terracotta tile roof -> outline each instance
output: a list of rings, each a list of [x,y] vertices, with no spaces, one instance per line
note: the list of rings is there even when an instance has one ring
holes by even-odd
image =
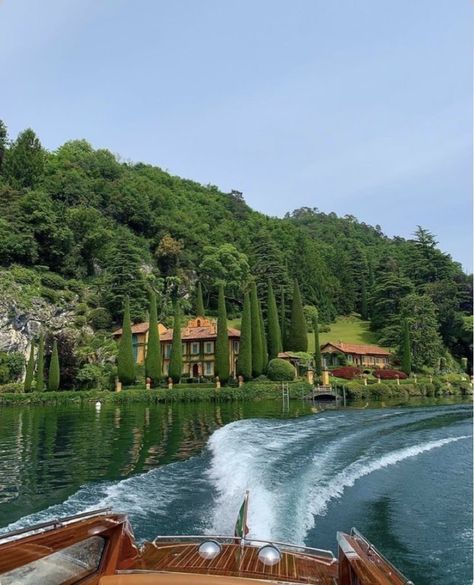
[[[282,352],[278,353],[277,357],[281,359],[287,359],[291,358],[295,359],[299,359],[299,356],[291,352]]]
[[[183,327],[181,333],[182,341],[189,341],[203,339],[216,339],[217,336],[216,327],[191,327],[193,328]],[[162,335],[160,335],[160,341],[172,341],[173,329],[169,329]],[[228,336],[232,338],[240,338],[240,331],[233,328],[228,328]]]
[[[149,322],[143,322],[132,325],[132,334],[146,333],[149,328]],[[160,336],[166,332],[167,328],[162,324],[160,323],[158,324]],[[121,328],[113,332],[113,336],[118,336],[122,335],[122,328]]]
[[[363,355],[379,355],[388,356],[390,355],[390,351],[384,348],[375,345],[363,344],[351,344],[339,342],[337,343],[332,342],[328,342],[322,346],[322,350],[329,345],[334,347],[343,353]]]

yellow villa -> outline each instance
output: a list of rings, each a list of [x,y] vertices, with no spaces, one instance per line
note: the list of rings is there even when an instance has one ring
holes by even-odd
[[[201,316],[188,321],[186,325],[181,331],[183,358],[183,376],[188,378],[213,377],[215,365],[215,344],[217,336],[217,325],[215,321]],[[132,325],[132,339],[134,355],[137,364],[144,364],[149,326],[148,322]],[[163,375],[168,375],[168,371],[171,352],[173,329],[169,329],[160,323],[159,328],[163,368]],[[228,328],[229,346],[229,367],[231,376],[236,377],[236,364],[239,351],[240,331],[233,328]],[[122,328],[112,334],[118,341],[121,337]]]

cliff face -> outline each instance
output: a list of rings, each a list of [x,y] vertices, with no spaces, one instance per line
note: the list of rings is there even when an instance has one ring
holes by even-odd
[[[39,285],[38,277],[32,270],[13,268],[0,271],[0,351],[11,352],[15,351],[23,353],[27,357],[32,339],[37,339],[42,331],[54,333],[67,329],[75,330],[79,333],[75,320],[77,316],[75,309],[78,301],[78,296],[64,291],[48,289]]]
[[[74,312],[71,308],[58,307],[41,298],[32,299],[31,304],[28,308],[22,307],[14,299],[5,297],[0,300],[0,351],[19,351],[27,356],[31,340],[38,337],[41,330],[55,332],[68,328],[73,324]]]

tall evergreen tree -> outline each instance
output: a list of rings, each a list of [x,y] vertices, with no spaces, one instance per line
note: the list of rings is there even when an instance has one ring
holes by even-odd
[[[115,318],[119,316],[124,308],[125,298],[129,298],[130,313],[134,320],[142,320],[149,302],[147,296],[147,284],[142,270],[143,258],[143,252],[137,247],[137,241],[124,230],[118,232],[114,245],[107,260],[104,276],[105,284],[104,296],[105,304]]]
[[[218,301],[217,334],[216,344],[215,365],[216,376],[217,375],[221,382],[225,384],[229,377],[229,345],[227,323],[227,316],[225,303],[224,284],[219,284]]]
[[[307,352],[307,329],[298,282],[295,279],[294,284],[292,306],[290,327],[288,339],[288,350]]]
[[[244,296],[244,301],[241,322],[241,330],[239,350],[239,354],[237,362],[237,374],[247,380],[251,379],[252,375],[252,334],[251,311],[251,305],[250,296],[247,291]]]
[[[262,354],[262,373],[265,372],[268,362],[268,351],[267,340],[265,330],[262,307],[260,300],[258,300],[258,306],[260,325],[261,336]]]
[[[288,275],[288,270],[285,264],[285,258],[283,253],[279,246],[279,242],[272,235],[270,231],[265,228],[260,228],[255,230],[251,240],[251,253],[249,257],[251,265],[251,272],[256,281],[258,294],[262,299],[268,281],[279,284],[287,288],[292,285]]]
[[[129,300],[127,296],[124,303],[123,314],[122,334],[119,343],[117,363],[118,369],[118,379],[125,385],[130,385],[134,383],[136,378],[135,371],[135,361],[133,351],[133,342]]]
[[[411,373],[411,348],[409,327],[407,319],[404,319],[402,326],[402,335],[400,351],[401,365],[402,371],[408,375]]]
[[[267,298],[268,343],[268,352],[270,360],[276,358],[282,350],[281,334],[280,327],[278,320],[278,315],[276,302],[271,281],[268,281]]]
[[[361,317],[363,320],[367,320],[369,316],[368,313],[368,301],[367,296],[366,283],[364,275],[362,275],[361,286],[361,290],[360,311]]]
[[[250,295],[251,301],[251,320],[252,342],[252,373],[253,377],[257,377],[263,374],[263,364],[264,360],[263,351],[261,325],[259,306],[256,283],[252,282]]]
[[[151,379],[154,386],[158,384],[162,376],[162,365],[159,333],[157,313],[156,295],[152,290],[150,296],[149,325],[147,349],[145,364],[145,368],[146,376]]]
[[[35,348],[34,346],[34,342],[32,339],[29,358],[26,370],[26,374],[24,382],[24,392],[30,392],[32,388],[32,384],[34,377],[35,356],[34,355]]]
[[[287,319],[286,314],[285,293],[283,287],[281,289],[281,296],[280,319],[280,323],[281,345],[281,351],[287,351]]]
[[[58,341],[54,340],[52,352],[50,360],[48,376],[48,391],[58,391],[60,384],[60,369],[58,351],[57,342]]]
[[[43,174],[44,167],[45,153],[38,138],[33,130],[29,128],[19,134],[15,141],[7,152],[4,163],[3,172],[11,184],[20,188],[34,188]]]
[[[0,173],[1,175],[3,161],[4,159],[7,147],[8,137],[7,128],[3,121],[1,119],[0,121]]]
[[[45,335],[41,334],[38,347],[37,362],[36,380],[36,384],[35,389],[40,392],[44,390],[44,336]]]
[[[200,282],[197,283],[196,294],[196,304],[195,308],[197,317],[198,316],[205,316],[205,312],[203,298],[202,287]]]
[[[411,356],[411,366],[414,371],[420,371],[424,367],[436,367],[439,362],[439,358],[443,355],[443,350],[440,336],[438,332],[439,325],[436,316],[436,308],[432,300],[427,295],[409,294],[402,300],[400,314],[401,318],[407,321],[409,329],[409,333]]]
[[[176,300],[173,330],[171,353],[169,367],[169,377],[171,377],[174,383],[179,383],[182,375],[183,364],[182,353],[181,326],[181,314],[179,301]]]
[[[315,350],[314,355],[315,367],[315,371],[318,376],[320,376],[322,372],[322,360],[320,344],[319,333],[319,324],[318,319],[316,316],[313,321],[314,335]]]

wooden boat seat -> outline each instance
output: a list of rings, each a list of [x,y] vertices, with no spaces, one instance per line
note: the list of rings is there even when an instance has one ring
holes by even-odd
[[[163,585],[167,584],[172,585],[256,585],[259,580],[216,575],[196,574],[174,573],[141,573],[125,574],[102,577],[99,581],[99,585]]]

